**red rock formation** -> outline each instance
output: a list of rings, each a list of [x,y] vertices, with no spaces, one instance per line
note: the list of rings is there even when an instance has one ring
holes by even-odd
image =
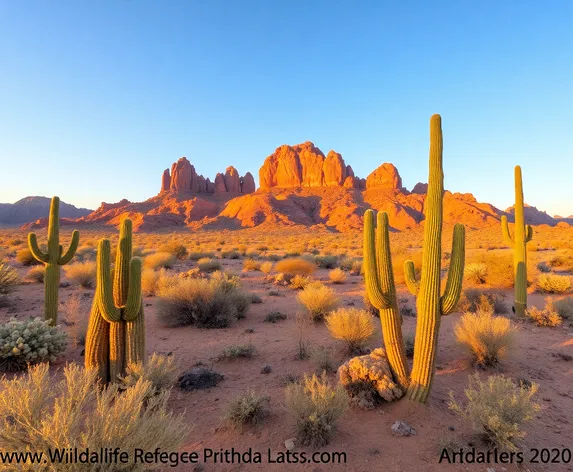
[[[170,174],[169,169],[165,169],[162,177],[162,181],[161,192],[169,191],[170,188],[171,178]]]
[[[349,177],[355,177],[354,171],[350,165],[347,165],[346,168],[346,176]]]
[[[297,153],[298,153],[302,175],[302,181],[301,185],[304,187],[320,187],[324,185],[323,169],[323,165],[325,157],[321,150],[316,147],[312,142],[307,142],[293,147]]]
[[[215,187],[213,181],[212,183],[208,177],[206,180],[206,189],[207,193],[211,194],[215,192]]]
[[[370,174],[368,176],[366,180],[366,189],[375,188],[402,190],[402,180],[396,167],[390,163],[384,163],[376,169]]]
[[[181,157],[177,162],[172,165],[171,172],[171,176],[170,189],[175,191],[190,190],[191,188],[192,174],[194,173],[194,169],[189,162],[186,157]]]
[[[427,193],[428,185],[429,184],[425,183],[418,182],[414,187],[411,192],[411,193],[415,194],[419,194],[424,195]]]
[[[348,188],[360,188],[360,179],[357,178],[353,176],[347,176],[343,184],[343,187]]]
[[[330,150],[325,160],[323,166],[324,182],[325,186],[342,186],[346,177],[346,166],[344,160],[340,154]]]
[[[227,192],[236,193],[241,193],[240,177],[237,171],[233,166],[228,166],[226,170],[224,177],[225,186]]]
[[[247,172],[243,178],[241,180],[241,192],[244,194],[249,194],[255,192],[256,188],[254,179],[253,175],[249,172]]]
[[[215,193],[225,193],[227,190],[225,183],[225,179],[223,174],[219,173],[217,173],[214,183],[214,189]]]

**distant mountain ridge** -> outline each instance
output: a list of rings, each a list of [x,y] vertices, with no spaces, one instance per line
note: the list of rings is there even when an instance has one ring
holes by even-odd
[[[19,200],[14,203],[0,203],[0,225],[7,226],[14,226],[36,221],[42,218],[48,218],[51,198],[40,196],[29,196]],[[83,217],[91,213],[92,209],[78,208],[73,205],[64,202],[60,202],[60,218],[76,219]]]

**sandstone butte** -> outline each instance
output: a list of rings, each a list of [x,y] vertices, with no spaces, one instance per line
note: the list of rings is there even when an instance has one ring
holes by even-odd
[[[241,176],[233,165],[216,175],[213,181],[198,174],[189,160],[184,156],[163,172],[159,194],[143,202],[134,203],[124,200],[114,204],[104,203],[92,213],[79,219],[64,220],[61,224],[116,226],[126,217],[131,217],[136,231],[164,231],[179,228],[224,230],[257,227],[267,230],[300,226],[335,231],[361,231],[363,213],[370,208],[388,213],[390,224],[394,230],[406,230],[424,224],[424,204],[427,184],[418,182],[410,192],[405,188],[397,168],[392,163],[383,163],[364,178],[358,178],[339,152],[331,151],[326,155],[310,141],[296,145],[282,145],[266,158],[259,171],[259,190],[250,171]],[[470,228],[480,228],[497,225],[502,215],[507,215],[509,220],[513,220],[513,209],[501,210],[490,204],[478,202],[471,193],[452,193],[445,190],[444,203],[444,225],[462,221]],[[562,225],[573,223],[572,218],[554,218],[532,206],[526,206],[526,218],[530,224]],[[44,218],[23,226],[33,228],[46,226],[48,222]]]

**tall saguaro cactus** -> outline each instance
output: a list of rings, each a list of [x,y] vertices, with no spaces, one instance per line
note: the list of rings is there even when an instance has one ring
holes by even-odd
[[[430,121],[430,148],[428,193],[425,201],[426,215],[424,234],[422,270],[420,280],[416,281],[413,261],[406,261],[404,268],[407,287],[417,298],[417,320],[413,367],[408,379],[408,370],[395,298],[395,289],[392,272],[389,244],[387,214],[378,214],[377,249],[374,240],[373,215],[370,210],[366,212],[364,242],[366,285],[370,300],[380,311],[384,339],[391,367],[401,385],[408,387],[407,395],[410,400],[425,403],[429,394],[433,380],[438,337],[441,317],[450,314],[455,308],[461,292],[465,254],[465,226],[456,223],[454,229],[450,265],[444,294],[440,296],[443,197],[442,138],[440,115],[433,115]]]
[[[100,380],[105,383],[117,380],[118,375],[122,375],[130,362],[145,362],[145,334],[144,317],[141,292],[141,259],[132,257],[132,222],[125,218],[120,229],[120,237],[113,277],[110,265],[110,241],[104,238],[98,243],[97,266],[97,283],[86,340],[85,367],[98,369]]]
[[[59,242],[59,199],[56,195],[51,201],[48,228],[48,238],[47,251],[43,252],[40,248],[37,241],[37,237],[35,233],[29,233],[28,238],[28,246],[34,258],[45,265],[45,273],[44,277],[45,295],[44,305],[45,309],[45,320],[51,320],[52,325],[56,325],[58,312],[58,292],[60,280],[60,266],[67,264],[73,257],[79,244],[79,232],[74,229],[70,245],[67,251],[63,254],[63,248]]]
[[[522,175],[520,166],[515,166],[514,172],[515,180],[515,200],[514,213],[515,221],[513,238],[511,237],[508,223],[506,215],[502,216],[501,223],[503,236],[507,245],[513,248],[514,258],[514,310],[517,316],[525,316],[525,311],[527,307],[527,250],[526,245],[532,239],[533,233],[533,228],[529,225],[525,225],[524,214],[524,200],[522,180]]]

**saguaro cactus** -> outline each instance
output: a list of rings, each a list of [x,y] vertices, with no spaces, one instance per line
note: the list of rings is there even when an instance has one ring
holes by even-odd
[[[141,293],[141,259],[132,257],[132,222],[126,218],[121,224],[119,246],[117,252],[113,281],[110,266],[110,242],[105,238],[98,243],[97,266],[97,283],[86,340],[85,361],[86,368],[97,368],[101,381],[105,383],[117,380],[118,375],[122,375],[130,362],[145,362],[145,334],[144,317]]]
[[[28,246],[34,258],[45,265],[45,273],[44,278],[45,294],[44,307],[46,320],[50,320],[53,325],[57,324],[58,304],[58,292],[60,280],[60,266],[67,264],[73,257],[79,244],[79,232],[74,229],[70,245],[67,251],[63,254],[63,248],[59,242],[59,199],[56,195],[51,201],[48,229],[48,240],[47,251],[43,252],[38,245],[36,233],[30,233],[28,236]]]
[[[507,245],[513,248],[514,258],[514,312],[519,316],[525,316],[525,311],[527,307],[527,250],[526,245],[532,239],[533,233],[533,228],[529,225],[525,225],[524,216],[524,199],[522,181],[522,175],[520,166],[516,166],[514,170],[515,178],[515,200],[514,213],[515,221],[513,238],[511,237],[508,223],[506,215],[502,216],[501,223],[503,236]]]
[[[389,246],[387,214],[378,214],[378,226],[377,233],[378,251],[376,255],[373,228],[373,216],[371,211],[366,211],[364,243],[366,284],[370,300],[380,311],[383,334],[390,364],[399,382],[404,386],[408,386],[407,397],[414,401],[425,403],[429,394],[434,374],[437,345],[441,316],[449,314],[454,310],[461,292],[465,254],[465,227],[457,223],[454,228],[450,265],[444,294],[440,296],[441,272],[441,248],[443,201],[442,136],[440,115],[433,115],[430,121],[430,147],[428,191],[425,202],[426,216],[424,233],[422,271],[420,281],[416,281],[413,261],[406,261],[404,268],[407,286],[412,293],[417,296],[417,320],[413,367],[408,379],[408,370],[400,326],[400,318],[396,307],[395,292]]]

